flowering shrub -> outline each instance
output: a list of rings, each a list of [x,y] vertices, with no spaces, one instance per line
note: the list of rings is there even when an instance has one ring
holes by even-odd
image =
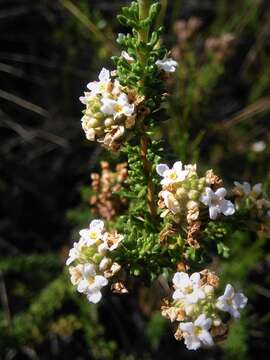
[[[162,314],[177,324],[175,339],[183,340],[189,350],[196,350],[202,346],[211,346],[216,342],[225,338],[229,330],[229,317],[239,318],[241,309],[247,305],[247,299],[244,294],[235,290],[232,285],[227,284],[223,296],[219,286],[219,277],[208,269],[217,256],[229,257],[229,249],[225,243],[232,232],[243,227],[254,233],[268,232],[270,204],[258,183],[253,188],[247,183],[235,183],[235,187],[227,191],[223,185],[223,181],[210,168],[201,178],[196,164],[183,165],[181,161],[176,161],[171,167],[160,160],[167,156],[162,148],[162,140],[157,140],[154,130],[164,118],[163,104],[166,97],[166,79],[177,70],[178,64],[160,43],[162,29],[155,26],[161,10],[161,3],[148,0],[139,0],[124,8],[119,18],[121,25],[133,28],[131,33],[119,35],[117,40],[123,49],[121,56],[113,58],[116,68],[113,72],[103,68],[99,75],[99,81],[91,82],[87,85],[88,90],[80,100],[86,107],[82,121],[82,126],[88,140],[100,142],[107,150],[123,154],[127,161],[127,173],[118,177],[107,169],[107,179],[104,170],[100,177],[96,174],[92,175],[95,197],[91,202],[95,214],[103,215],[106,224],[101,220],[93,220],[88,229],[81,230],[79,240],[75,242],[67,260],[72,284],[94,304],[102,299],[102,288],[108,285],[110,278],[112,291],[122,294],[132,290],[129,279],[136,276],[146,283],[152,282],[162,276],[167,283],[173,283],[174,292],[169,291],[161,309]],[[192,270],[205,269],[190,275]],[[112,192],[115,197],[112,202]]]

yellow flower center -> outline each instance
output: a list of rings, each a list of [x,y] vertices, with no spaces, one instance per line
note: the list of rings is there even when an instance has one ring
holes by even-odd
[[[176,180],[177,179],[177,175],[176,172],[172,172],[171,174],[170,172],[169,178],[172,180]]]
[[[193,288],[192,285],[188,285],[190,286],[185,287],[185,293],[190,294],[193,292]]]
[[[117,104],[113,106],[115,107],[114,108],[115,112],[119,113],[120,112],[122,111],[123,107],[122,105]]]
[[[90,276],[87,277],[87,281],[89,285],[92,285],[94,283],[95,279],[95,277],[90,275]]]
[[[95,231],[90,231],[89,233],[89,237],[92,239],[97,240],[98,238],[98,233]]]
[[[232,299],[227,299],[226,301],[229,306],[233,305],[232,304]]]
[[[202,330],[202,328],[198,326],[195,326],[194,333],[197,337],[198,336],[201,334]]]

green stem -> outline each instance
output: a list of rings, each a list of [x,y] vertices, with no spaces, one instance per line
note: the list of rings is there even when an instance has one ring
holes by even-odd
[[[159,27],[163,26],[166,13],[168,4],[168,0],[160,0],[161,8],[160,12],[156,21],[155,28],[156,29],[161,28]]]
[[[144,20],[148,17],[149,13],[150,6],[151,4],[151,0],[138,0],[139,10],[139,19],[140,21]],[[139,36],[140,42],[146,42],[148,41],[149,25],[148,27],[139,31]]]
[[[151,141],[146,134],[146,129],[144,123],[144,118],[141,118],[142,124],[140,143],[140,152],[143,168],[143,170],[147,180],[147,198],[148,208],[152,219],[154,220],[157,214],[155,196],[155,190],[151,175],[151,164],[147,158],[147,150],[150,145],[151,147]],[[139,10],[139,17],[140,21],[145,20],[149,16],[149,12],[152,0],[138,0]],[[139,37],[140,43],[147,43],[149,38],[149,26],[145,27],[147,28],[140,29],[138,33]],[[143,53],[138,50],[137,54],[141,64],[143,67],[146,65],[148,56],[147,54]],[[141,79],[141,84],[144,85],[144,78]]]
[[[142,161],[143,166],[143,170],[147,179],[147,202],[150,215],[154,222],[157,215],[156,199],[155,194],[155,188],[154,184],[152,180],[152,166],[148,159],[147,158],[147,149],[150,143],[150,140],[145,133],[141,135],[140,142],[140,153]]]

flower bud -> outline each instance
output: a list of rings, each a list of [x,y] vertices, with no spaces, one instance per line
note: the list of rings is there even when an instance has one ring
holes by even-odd
[[[194,313],[195,307],[195,306],[191,304],[187,305],[185,308],[185,312],[188,316],[192,315],[193,311]]]
[[[99,268],[102,271],[106,270],[111,264],[112,262],[113,261],[109,258],[107,258],[105,257],[100,261]]]
[[[203,289],[205,294],[208,295],[212,295],[214,293],[214,289],[213,286],[209,285],[205,285]]]
[[[114,124],[114,122],[113,118],[106,118],[104,122],[105,126],[108,127],[109,127]]]
[[[187,209],[190,210],[191,210],[198,207],[198,203],[195,201],[188,201],[187,205]]]
[[[192,200],[197,200],[199,197],[199,192],[196,190],[191,190],[190,192],[189,190],[188,197]]]
[[[176,196],[179,200],[185,197],[186,195],[186,191],[185,189],[181,187],[182,188],[178,188],[176,192]]]
[[[218,318],[213,320],[213,324],[216,328],[217,327],[221,325],[221,320]]]

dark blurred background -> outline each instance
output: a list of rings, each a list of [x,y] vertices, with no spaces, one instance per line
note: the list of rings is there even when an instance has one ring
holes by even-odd
[[[230,275],[244,287],[248,286],[251,303],[246,315],[235,327],[226,343],[212,351],[187,352],[182,345],[174,340],[172,331],[159,315],[145,288],[125,297],[107,295],[99,307],[88,304],[70,289],[63,265],[67,250],[75,237],[77,228],[87,223],[90,216],[87,191],[90,185],[90,172],[98,170],[100,160],[117,161],[97,145],[86,140],[80,126],[80,120],[82,107],[78,99],[88,82],[96,78],[102,66],[113,67],[110,56],[119,53],[115,41],[117,33],[126,31],[117,24],[116,15],[127,1],[91,0],[0,0],[0,272],[0,288],[2,308],[0,315],[0,358],[7,359],[173,359],[177,358],[233,359],[264,359],[269,351],[270,292],[269,287],[269,245],[248,239],[240,239],[238,244],[233,244],[232,256],[224,265],[224,276]],[[172,94],[166,106],[173,126],[165,121],[156,132],[165,139],[165,148],[177,158],[187,161],[199,161],[201,168],[212,167],[230,183],[235,180],[245,180],[265,183],[265,190],[269,190],[270,178],[269,116],[270,106],[269,86],[270,82],[270,4],[268,0],[193,0],[169,1],[164,24],[165,28],[163,41],[180,64],[175,78],[167,81]]]

